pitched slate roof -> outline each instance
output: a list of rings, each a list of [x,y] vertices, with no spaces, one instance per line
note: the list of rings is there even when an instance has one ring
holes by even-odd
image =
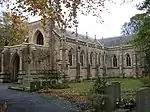
[[[75,35],[76,34],[71,31],[67,30],[65,33],[65,37],[66,36],[69,38],[75,39],[87,42],[91,42],[90,43],[102,45],[102,44],[106,47],[120,46],[122,44],[127,45],[127,41],[128,42],[130,41],[133,40],[132,36],[123,36],[113,37],[101,39],[97,39],[96,42],[94,38],[88,36],[88,39],[85,35],[79,34],[77,35],[79,36],[75,36]],[[57,27],[55,30],[55,34],[56,32],[61,38],[61,33],[59,29]],[[40,22],[40,20],[33,22],[29,23],[32,24]]]
[[[79,34],[76,36],[76,34],[72,31],[66,30],[65,35],[66,37],[79,40],[82,41],[89,42],[95,44],[100,44],[100,45],[102,44],[97,41],[96,42],[94,38],[93,40],[93,38],[88,36],[88,39],[85,35]],[[59,29],[55,29],[55,33],[56,31],[60,36],[61,34],[61,33]]]
[[[126,36],[122,36],[112,37],[101,39],[97,39],[97,40],[96,42],[94,38],[93,40],[93,38],[88,36],[88,39],[85,35],[79,34],[77,35],[79,36],[75,36],[75,35],[76,34],[71,31],[67,30],[65,33],[65,37],[66,36],[69,38],[75,39],[87,42],[91,42],[90,43],[102,45],[102,44],[106,47],[110,47],[123,45],[127,45],[129,41],[130,42],[132,39],[133,41],[132,35]],[[59,34],[61,34],[60,31],[56,30],[55,31]]]
[[[132,36],[131,35],[129,36],[123,36],[113,37],[101,39],[98,39],[98,41],[104,45],[106,47],[120,46],[121,44],[126,45],[127,45],[127,43],[131,41],[132,40],[133,40]]]
[[[96,40],[91,37],[88,37],[88,40],[85,35],[79,34],[78,35],[76,38],[75,33],[74,34],[70,31],[66,31],[65,35],[70,38],[75,38],[73,39],[77,38],[75,39],[80,40],[88,42],[97,44],[102,45],[102,44],[106,47],[110,47],[123,45],[127,45],[129,41],[130,42],[132,39],[133,41],[132,35],[127,36],[123,36],[113,37],[101,39],[97,39],[97,41],[94,41]]]

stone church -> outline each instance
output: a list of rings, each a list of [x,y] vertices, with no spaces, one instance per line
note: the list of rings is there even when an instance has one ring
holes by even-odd
[[[53,36],[49,38],[49,30],[43,30],[42,23],[38,21],[30,23],[30,26],[28,42],[22,43],[21,45],[9,46],[5,46],[1,53],[0,80],[2,82],[16,82],[21,83],[26,75],[30,75],[35,80],[41,79],[47,75],[53,74],[53,76],[57,74],[66,76],[69,81],[79,79],[81,80],[93,78],[97,76],[118,77],[134,77],[138,75],[142,75],[145,66],[144,59],[139,52],[138,54],[136,49],[127,43],[132,40],[132,36],[125,36],[115,37],[103,39],[96,39],[96,36],[92,38],[88,36],[88,32],[83,35],[79,34],[68,31],[62,34],[59,29],[56,29],[52,32]]]

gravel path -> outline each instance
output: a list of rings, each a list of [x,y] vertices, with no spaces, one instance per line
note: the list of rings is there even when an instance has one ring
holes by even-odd
[[[71,112],[71,103],[67,101],[63,100],[55,99],[57,98],[52,97],[49,99],[44,98],[37,94],[32,93],[22,92],[18,91],[10,90],[7,89],[10,84],[0,84],[0,101],[6,101],[8,104],[8,112]]]

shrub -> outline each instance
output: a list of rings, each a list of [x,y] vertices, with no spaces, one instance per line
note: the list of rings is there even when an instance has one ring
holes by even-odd
[[[41,89],[47,90],[50,85],[51,87],[51,81],[44,81],[46,80],[42,81],[40,85],[41,85],[40,88]]]
[[[47,90],[49,88],[47,87],[42,85],[40,88],[41,89]]]
[[[106,102],[108,101],[109,103],[108,99],[109,100],[108,96],[100,94],[93,93],[89,94],[88,99],[89,100],[90,100],[95,111],[95,112],[99,112],[102,111],[107,110]],[[109,106],[110,106],[110,105],[109,104]]]
[[[92,77],[91,80],[94,81],[98,78],[95,77]]]
[[[127,95],[127,96],[121,99],[121,105],[124,109],[128,109],[133,110],[136,106],[136,97],[133,95]]]
[[[106,104],[106,103],[109,99],[108,96],[104,95],[104,92],[106,87],[107,81],[103,78],[97,77],[94,83],[93,88],[89,91],[88,96],[87,96],[89,101],[91,102],[93,107],[95,110],[95,112],[97,112],[102,111],[107,109]]]
[[[49,88],[52,89],[65,89],[70,88],[68,84],[66,83],[57,83],[59,84],[50,85]]]
[[[104,90],[106,87],[107,82],[104,78],[98,77],[97,77],[94,83],[93,88],[93,92],[99,94],[104,94]]]
[[[78,83],[82,82],[81,79],[74,79],[69,82],[73,83]]]

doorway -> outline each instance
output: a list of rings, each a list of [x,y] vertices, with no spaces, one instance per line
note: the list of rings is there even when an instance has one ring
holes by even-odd
[[[18,74],[19,70],[20,58],[18,54],[15,54],[13,59],[12,62],[12,69],[11,78],[11,82],[17,82],[18,80]]]

